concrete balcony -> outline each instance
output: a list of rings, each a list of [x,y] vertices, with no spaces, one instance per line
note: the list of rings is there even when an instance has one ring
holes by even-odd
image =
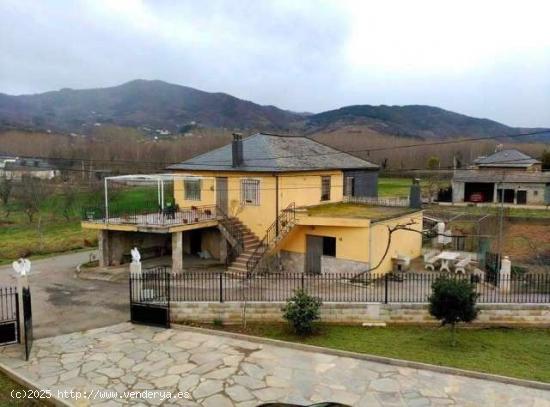
[[[87,229],[108,230],[131,231],[161,233],[170,233],[215,226],[222,215],[214,204],[205,206],[194,206],[182,208],[177,207],[179,206],[155,210],[148,209],[120,210],[113,210],[105,211],[105,207],[92,207],[84,208],[82,219],[82,227]]]

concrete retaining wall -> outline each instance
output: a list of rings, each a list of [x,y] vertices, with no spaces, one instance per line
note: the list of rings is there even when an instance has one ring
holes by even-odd
[[[433,324],[438,322],[429,316],[427,304],[390,304],[368,303],[325,303],[322,307],[321,317],[323,321],[328,323],[355,324],[366,322],[381,322],[401,324]],[[503,326],[511,325],[550,326],[550,304],[479,304],[480,314],[474,324]],[[171,306],[171,316],[173,322],[196,322],[211,323],[215,320],[220,320],[226,323],[240,323],[243,311],[243,303],[239,302],[174,302]],[[281,315],[282,302],[247,302],[246,307],[247,322],[278,322],[283,321]]]

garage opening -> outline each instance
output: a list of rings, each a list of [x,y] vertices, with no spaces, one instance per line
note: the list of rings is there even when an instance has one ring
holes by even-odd
[[[467,202],[493,202],[494,198],[494,183],[465,183],[465,193],[464,200]]]

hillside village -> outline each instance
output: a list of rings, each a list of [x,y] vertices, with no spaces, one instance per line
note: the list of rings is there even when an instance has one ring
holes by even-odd
[[[541,3],[433,4],[417,2],[215,2],[34,2],[0,3],[3,18],[0,87],[0,406],[121,406],[290,407],[550,406],[550,131],[548,90],[548,7]]]

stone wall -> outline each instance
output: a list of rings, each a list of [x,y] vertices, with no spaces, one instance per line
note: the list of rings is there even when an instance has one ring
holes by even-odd
[[[326,303],[322,305],[321,316],[322,320],[327,323],[358,324],[365,322],[382,322],[400,324],[433,324],[438,323],[428,315],[428,304],[391,304],[369,303]],[[550,304],[479,304],[480,314],[474,324],[483,325],[511,326],[515,325],[550,326]],[[241,323],[243,311],[243,302],[173,302],[171,308],[172,322],[196,322],[211,323],[215,320],[220,320],[226,323]],[[247,302],[246,307],[247,322],[283,322],[281,315],[282,302]]]
[[[321,256],[321,274],[353,273],[360,272],[368,269],[369,267],[368,263],[344,259],[328,256]],[[305,254],[281,250],[280,253],[280,260],[283,271],[294,273],[302,273],[305,269]]]

